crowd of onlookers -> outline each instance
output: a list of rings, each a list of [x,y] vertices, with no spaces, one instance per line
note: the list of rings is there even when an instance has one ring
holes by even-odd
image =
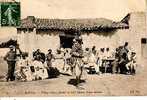
[[[83,55],[85,57],[81,58],[83,59],[83,67],[88,70],[86,71],[91,74],[97,73],[95,74],[109,73],[116,74],[114,73],[123,74],[129,74],[134,75],[136,72],[136,65],[137,67],[136,58],[136,52],[129,49],[128,46],[128,42],[127,42],[122,46],[120,46],[114,50],[113,51],[108,48],[100,48],[98,51],[94,45],[92,48],[85,48]],[[70,65],[70,58],[71,58],[70,54],[70,50],[65,50],[64,55],[64,57],[65,65],[66,63]]]
[[[101,48],[97,55],[96,54],[97,58],[97,61],[98,67],[106,69],[105,70],[104,72],[101,68],[102,73],[103,72],[119,73],[122,74],[135,74],[135,69],[137,65],[136,62],[136,53],[133,51],[129,50],[127,41],[123,46],[119,46],[114,52],[111,52],[109,48]],[[91,50],[94,52],[95,52],[95,49]]]
[[[55,53],[53,53],[51,49],[49,49],[47,54],[43,53],[40,49],[38,49],[32,53],[33,60],[28,58],[28,53],[21,52],[21,50],[20,49],[13,46],[10,46],[10,50],[4,58],[7,61],[8,65],[8,73],[7,82],[10,78],[10,80],[14,80],[14,75],[11,75],[14,73],[15,67],[17,65],[20,69],[15,72],[15,79],[22,80],[34,80],[43,79],[51,77],[57,77],[59,74],[69,72],[68,74],[72,75],[72,62],[71,49],[69,48],[64,49],[64,48],[57,49]],[[96,49],[96,45],[91,48],[85,48],[83,51],[82,64],[81,66],[90,74],[97,74],[99,75],[105,73],[109,73],[116,74],[114,73],[123,74],[129,74],[134,75],[136,72],[136,65],[137,67],[136,58],[136,53],[128,48],[128,42],[127,42],[122,46],[120,46],[116,48],[112,53],[112,50],[108,47],[109,48],[104,48]],[[59,64],[55,66],[53,64],[54,61],[58,60],[59,58],[62,63],[63,61],[63,65]]]

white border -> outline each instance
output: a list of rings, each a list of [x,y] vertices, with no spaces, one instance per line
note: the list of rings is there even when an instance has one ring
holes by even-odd
[[[136,97],[0,97],[0,100],[147,100],[147,96],[138,96]]]

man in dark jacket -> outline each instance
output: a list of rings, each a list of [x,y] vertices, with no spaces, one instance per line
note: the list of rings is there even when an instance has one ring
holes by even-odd
[[[4,58],[5,61],[7,61],[8,67],[8,72],[6,80],[9,81],[10,78],[10,81],[14,81],[15,79],[14,75],[16,60],[16,56],[17,58],[15,47],[11,45],[9,48],[10,48],[10,50],[6,55]]]

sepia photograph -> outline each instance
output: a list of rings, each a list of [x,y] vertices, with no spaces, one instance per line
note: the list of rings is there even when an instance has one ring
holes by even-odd
[[[147,77],[146,79],[147,71],[147,24],[147,0],[0,0],[0,97],[53,97],[51,96],[62,97],[97,96],[147,96]]]

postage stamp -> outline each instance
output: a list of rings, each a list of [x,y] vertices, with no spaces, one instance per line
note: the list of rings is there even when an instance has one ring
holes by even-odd
[[[0,15],[1,13],[0,17],[0,20],[1,26],[16,26],[20,25],[20,3],[18,2],[3,2],[1,3],[0,4],[0,10],[1,8]]]

